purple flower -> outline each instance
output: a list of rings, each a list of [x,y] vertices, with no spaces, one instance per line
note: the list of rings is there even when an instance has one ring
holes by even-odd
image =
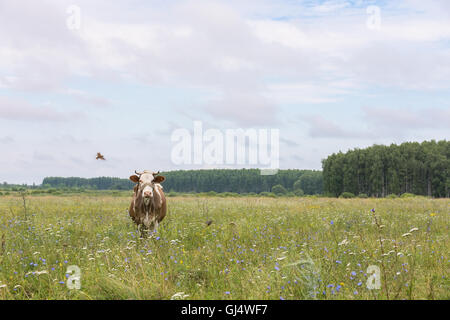
[[[332,221],[331,219],[330,224],[333,225],[334,223],[333,219]]]
[[[275,270],[279,271],[280,270],[278,266],[275,266]]]
[[[230,291],[226,291],[225,294],[228,295],[230,294]]]

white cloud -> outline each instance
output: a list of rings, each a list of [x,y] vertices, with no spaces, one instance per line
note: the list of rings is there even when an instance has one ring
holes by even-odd
[[[80,112],[62,112],[50,106],[43,105],[38,107],[36,107],[24,100],[7,98],[8,97],[0,97],[0,119],[12,121],[43,122],[41,121],[50,122],[67,122],[81,119],[86,116]]]

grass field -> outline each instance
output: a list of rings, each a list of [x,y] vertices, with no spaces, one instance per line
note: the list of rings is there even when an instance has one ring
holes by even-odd
[[[174,197],[168,199],[169,211],[155,238],[140,239],[127,213],[131,197],[93,196],[35,196],[24,199],[17,196],[0,196],[0,299],[169,299],[175,295],[191,299],[449,299],[449,233],[450,201],[446,199],[408,198],[402,199],[263,198]],[[66,270],[72,265],[78,266],[81,272],[81,290],[69,289],[66,284],[71,276]],[[370,291],[366,286],[369,275],[367,268],[372,265],[380,269],[381,287]],[[208,220],[214,221],[209,227],[204,222]]]

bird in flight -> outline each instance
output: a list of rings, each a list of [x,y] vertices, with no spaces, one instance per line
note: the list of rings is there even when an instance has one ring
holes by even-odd
[[[98,151],[96,158],[96,160],[100,160],[98,159],[102,160],[106,160],[103,155],[99,152]]]

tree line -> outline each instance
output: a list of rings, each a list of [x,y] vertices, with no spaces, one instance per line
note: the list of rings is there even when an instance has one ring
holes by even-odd
[[[273,175],[261,175],[260,169],[209,169],[207,170],[184,170],[161,172],[166,178],[163,184],[165,190],[169,192],[192,192],[196,193],[213,191],[216,192],[253,193],[270,192],[281,193],[294,192],[311,195],[323,193],[323,181],[321,171],[289,169],[291,170],[279,170],[277,174]],[[89,178],[67,177],[69,178],[57,177],[46,177],[42,183],[42,187],[47,188],[80,188],[102,190],[128,190],[133,188],[134,183],[127,179],[109,177]]]
[[[397,145],[393,144],[389,146],[377,145],[364,149],[354,149],[344,153],[334,153],[322,161],[323,173],[324,193],[333,196],[339,196],[344,193],[363,194],[374,197],[384,197],[392,194],[399,195],[405,193],[436,197],[450,197],[450,141],[443,140],[437,142],[433,140],[420,143],[416,142],[408,142]]]

